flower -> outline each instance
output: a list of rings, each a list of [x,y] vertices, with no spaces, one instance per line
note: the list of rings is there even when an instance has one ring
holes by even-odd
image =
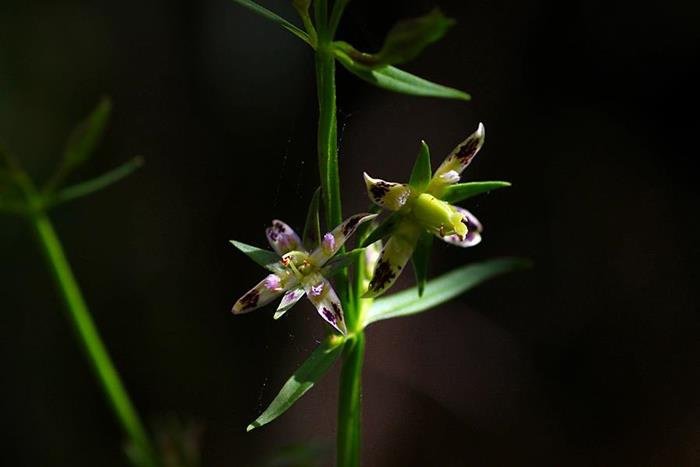
[[[333,230],[323,235],[321,244],[310,253],[305,249],[301,240],[291,227],[279,220],[274,220],[271,227],[266,229],[266,236],[271,246],[280,257],[279,261],[265,266],[271,273],[235,303],[232,310],[235,315],[249,312],[268,304],[281,295],[283,295],[274,318],[280,317],[306,295],[316,308],[321,317],[341,333],[345,334],[346,330],[341,302],[329,281],[324,275],[326,263],[331,259],[361,224],[375,218],[377,214],[357,214],[347,219]]]
[[[431,233],[448,243],[462,247],[474,246],[480,242],[482,227],[479,221],[466,209],[453,205],[442,199],[448,189],[459,181],[461,172],[466,168],[483,145],[485,134],[484,126],[480,123],[476,131],[454,149],[445,159],[430,180],[420,186],[390,182],[370,177],[367,173],[364,174],[368,195],[375,204],[387,210],[395,212],[395,222],[390,235],[382,250],[365,297],[376,297],[391,287],[404,268],[415,249],[420,236],[425,232]]]

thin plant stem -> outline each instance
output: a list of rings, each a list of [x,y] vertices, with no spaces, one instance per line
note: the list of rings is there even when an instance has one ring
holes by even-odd
[[[337,467],[358,467],[360,463],[361,425],[361,410],[362,370],[364,357],[365,341],[364,331],[360,331],[346,341],[343,356],[343,362],[340,379],[340,388],[338,412],[337,451]]]
[[[38,210],[31,217],[37,240],[44,254],[66,306],[69,318],[74,327],[78,338],[95,372],[115,415],[127,436],[139,460],[145,466],[154,467],[158,465],[150,440],[138,415],[111,360],[87,307],[58,237],[49,218],[43,210]]]

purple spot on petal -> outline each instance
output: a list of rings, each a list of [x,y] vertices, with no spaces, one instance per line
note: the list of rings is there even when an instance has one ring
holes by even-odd
[[[337,321],[335,316],[333,312],[329,309],[327,307],[323,307],[321,311],[325,319],[335,325]]]
[[[310,295],[316,297],[320,296],[323,290],[323,283],[319,283],[319,284],[310,288]]]
[[[255,307],[259,300],[259,290],[253,289],[240,299],[241,309],[243,310]]]

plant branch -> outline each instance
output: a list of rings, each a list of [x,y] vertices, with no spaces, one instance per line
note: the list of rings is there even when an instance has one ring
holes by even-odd
[[[152,446],[141,421],[125,389],[104,345],[83,298],[81,291],[74,276],[59,239],[47,215],[42,211],[38,211],[32,218],[32,223],[36,233],[36,238],[44,253],[47,261],[66,306],[71,321],[82,346],[96,374],[116,417],[133,446],[138,452],[138,457],[145,466],[153,467],[158,465]]]
[[[338,412],[337,461],[337,467],[358,467],[360,463],[361,423],[361,382],[365,343],[364,333],[360,331],[347,341],[343,356],[343,362],[340,380],[340,392]]]

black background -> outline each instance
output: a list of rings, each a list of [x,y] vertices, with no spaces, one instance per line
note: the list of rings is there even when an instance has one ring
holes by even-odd
[[[652,5],[622,1],[440,1],[439,6],[459,23],[446,37],[404,68],[429,79],[469,91],[474,99],[466,104],[382,92],[339,69],[340,157],[346,213],[366,209],[361,171],[392,180],[406,179],[422,138],[431,145],[434,164],[483,120],[488,142],[467,173],[469,179],[506,179],[514,186],[467,203],[485,225],[484,243],[467,251],[438,246],[431,263],[434,275],[468,261],[504,255],[531,257],[535,269],[498,279],[429,314],[379,324],[368,331],[364,402],[364,465],[515,466],[691,466],[700,463],[698,355],[699,351],[697,135],[700,130],[700,14],[695,2],[669,1]],[[265,225],[278,216],[299,227],[317,179],[315,157],[316,104],[312,54],[304,45],[286,32],[228,1],[3,1],[0,5],[0,136],[38,181],[48,177],[71,127],[106,93],[115,101],[111,126],[97,156],[72,179],[92,177],[137,154],[145,156],[146,167],[117,186],[55,210],[52,215],[96,320],[128,388],[150,426],[170,416],[202,425],[204,465],[260,466],[280,446],[297,443],[325,446],[331,453],[334,436],[337,368],[280,420],[249,435],[243,431],[326,331],[307,303],[276,323],[268,310],[237,318],[228,314],[232,303],[264,273],[227,243],[230,238],[263,245]],[[119,431],[79,350],[30,229],[23,220],[0,217],[0,328],[3,465],[124,466]],[[338,36],[365,50],[376,50],[396,19],[426,13],[433,1],[352,1]],[[289,2],[265,2],[267,6],[292,18]]]

